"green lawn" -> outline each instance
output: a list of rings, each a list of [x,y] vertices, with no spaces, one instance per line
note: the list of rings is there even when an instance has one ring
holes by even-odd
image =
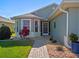
[[[0,41],[0,58],[27,58],[32,47],[33,43],[33,41],[29,40],[19,40],[15,41]]]

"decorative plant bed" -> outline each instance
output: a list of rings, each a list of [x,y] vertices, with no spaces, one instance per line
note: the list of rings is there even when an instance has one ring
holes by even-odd
[[[57,44],[48,44],[47,47],[48,53],[50,58],[77,58],[78,56],[77,55],[73,53],[68,49],[64,46]],[[61,46],[61,47],[60,48],[60,46]]]

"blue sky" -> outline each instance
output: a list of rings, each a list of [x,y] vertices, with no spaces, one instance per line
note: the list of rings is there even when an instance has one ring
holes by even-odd
[[[31,12],[38,9],[46,6],[50,4],[55,3],[59,4],[61,0],[0,0],[0,16],[3,16],[8,18],[14,16],[23,14]]]

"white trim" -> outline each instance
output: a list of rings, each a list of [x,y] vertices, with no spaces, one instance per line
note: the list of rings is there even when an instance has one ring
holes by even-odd
[[[40,32],[40,20],[38,20],[38,32]]]
[[[63,0],[64,3],[79,3],[79,0]]]
[[[42,35],[49,35],[49,26],[49,22],[42,22]],[[47,23],[48,25],[48,33],[43,33],[43,28],[44,30],[43,25],[45,23]]]
[[[30,33],[31,31],[31,19],[30,21]]]
[[[23,24],[23,20],[21,20],[21,31],[23,27],[22,28]]]

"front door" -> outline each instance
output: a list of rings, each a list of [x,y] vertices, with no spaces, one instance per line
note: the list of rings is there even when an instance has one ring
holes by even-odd
[[[42,35],[49,35],[49,22],[42,22]]]

